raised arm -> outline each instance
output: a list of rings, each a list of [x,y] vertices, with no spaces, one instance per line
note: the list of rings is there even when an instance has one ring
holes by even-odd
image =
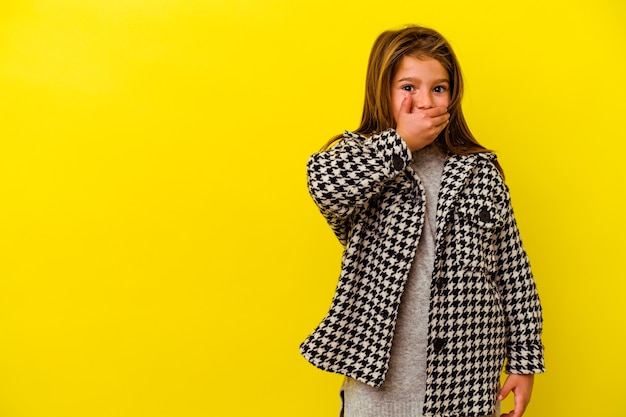
[[[407,167],[412,157],[409,148],[394,130],[390,129],[367,138],[347,131],[339,144],[328,150],[314,154],[308,161],[307,170],[309,191],[314,201],[342,243],[346,244],[347,224],[348,218],[363,208],[372,197],[379,194],[387,182],[394,178]]]

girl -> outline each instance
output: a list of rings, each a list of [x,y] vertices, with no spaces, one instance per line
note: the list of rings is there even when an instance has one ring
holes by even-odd
[[[529,401],[535,373],[543,372],[542,315],[536,288],[511,208],[509,193],[496,157],[474,139],[464,119],[461,107],[463,83],[458,62],[448,42],[437,32],[420,26],[382,33],[373,46],[368,65],[364,108],[361,124],[355,132],[346,132],[330,141],[321,152],[314,154],[307,163],[308,185],[312,197],[344,248],[339,282],[328,314],[301,346],[301,354],[318,368],[346,375],[342,391],[344,417],[426,416],[467,417],[498,415],[499,401],[514,391],[514,410],[502,416],[521,417]],[[506,358],[507,380],[499,390],[499,376]]]

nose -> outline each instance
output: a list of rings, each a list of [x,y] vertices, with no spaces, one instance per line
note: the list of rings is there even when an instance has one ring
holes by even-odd
[[[416,100],[416,104],[419,109],[426,109],[434,107],[434,102],[429,91],[419,91],[417,94]]]

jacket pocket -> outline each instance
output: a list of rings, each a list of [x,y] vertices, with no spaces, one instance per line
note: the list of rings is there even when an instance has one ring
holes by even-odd
[[[453,258],[465,268],[489,274],[494,268],[494,260],[497,241],[503,222],[503,216],[499,206],[492,199],[487,196],[468,195],[463,197],[458,201],[454,211],[453,223],[451,228],[452,232],[450,240]]]
[[[456,212],[457,211],[460,221],[464,224],[473,226],[478,229],[493,229],[502,224],[502,217],[497,205],[488,197],[473,196],[469,196],[459,201]]]

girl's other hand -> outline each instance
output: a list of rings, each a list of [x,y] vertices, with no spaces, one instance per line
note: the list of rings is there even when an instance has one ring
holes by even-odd
[[[447,126],[450,117],[446,107],[440,107],[420,108],[413,106],[411,94],[407,94],[402,102],[400,109],[396,117],[397,123],[396,132],[405,142],[411,151],[416,151],[428,145],[434,141],[442,130]]]
[[[500,416],[503,417],[521,417],[525,411],[530,400],[534,381],[534,374],[526,375],[510,374],[507,378],[503,386],[498,394],[498,400],[501,401],[508,396],[508,395],[512,390],[514,394],[514,410]]]

